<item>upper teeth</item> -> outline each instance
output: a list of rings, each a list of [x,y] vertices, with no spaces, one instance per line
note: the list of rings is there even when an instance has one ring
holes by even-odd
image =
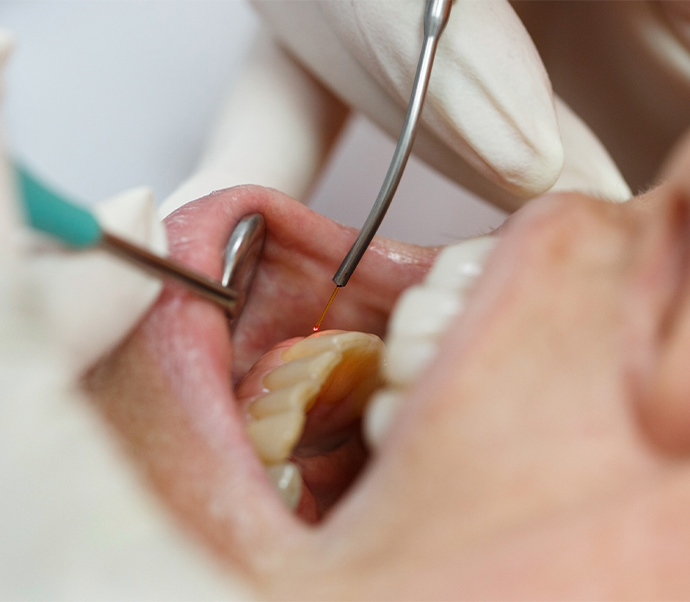
[[[497,240],[496,236],[483,236],[446,247],[439,255],[422,285],[412,287],[404,292],[393,311],[386,340],[387,360],[384,372],[388,387],[376,393],[365,412],[364,429],[365,438],[372,448],[378,447],[386,433],[400,404],[403,394],[418,378],[436,355],[439,342],[453,319],[463,311],[467,295],[481,273],[484,265]]]
[[[496,236],[489,235],[466,240],[460,243],[446,247],[438,256],[426,279],[426,285],[453,291],[462,291],[471,287],[482,272],[484,264],[498,240]]]

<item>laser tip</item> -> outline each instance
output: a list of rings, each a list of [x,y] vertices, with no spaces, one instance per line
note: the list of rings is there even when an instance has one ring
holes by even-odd
[[[317,332],[319,329],[323,320],[335,297],[340,288],[339,286],[336,286],[334,291],[329,300],[324,310],[315,326],[314,326],[312,331]]]

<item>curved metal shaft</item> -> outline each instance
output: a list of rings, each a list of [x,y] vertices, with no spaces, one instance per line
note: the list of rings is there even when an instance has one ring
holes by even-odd
[[[412,148],[428,85],[439,38],[448,21],[452,0],[428,0],[425,11],[424,22],[424,40],[413,85],[412,92],[402,130],[392,159],[380,191],[366,221],[359,234],[332,280],[339,287],[345,286],[372,240],[382,221],[397,189]]]
[[[199,295],[215,303],[223,308],[231,319],[236,318],[241,311],[253,278],[262,251],[266,228],[263,216],[259,214],[250,214],[243,217],[234,229],[226,246],[224,273],[221,281],[215,280],[168,257],[162,257],[146,249],[107,232],[102,232],[100,247],[134,264],[155,276],[174,280]]]
[[[150,252],[146,249],[104,231],[101,243],[101,247],[112,253],[121,257],[158,277],[172,279],[198,294],[219,305],[235,317],[238,295],[236,291],[225,287],[219,282],[207,276],[189,268],[174,260],[162,257]]]

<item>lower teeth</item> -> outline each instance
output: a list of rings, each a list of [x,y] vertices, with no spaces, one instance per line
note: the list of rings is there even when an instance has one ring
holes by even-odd
[[[319,511],[327,509],[331,503],[328,491],[331,486],[336,490],[359,469],[361,458],[346,445],[352,436],[361,442],[358,430],[355,436],[349,434],[338,450],[327,448],[327,442],[339,433],[346,432],[358,422],[367,400],[379,384],[379,367],[384,348],[379,337],[357,332],[326,331],[306,338],[287,348],[279,346],[268,352],[237,388],[247,416],[246,433],[269,476],[288,507],[294,510],[298,507],[304,486],[300,468],[289,460],[297,448],[297,454],[313,448],[310,477],[317,480],[321,495],[317,495]],[[329,461],[322,459],[333,453],[340,453],[331,473]],[[310,429],[306,434],[307,413],[310,418]]]
[[[269,478],[275,486],[284,502],[290,510],[295,510],[301,498],[302,490],[302,481],[299,469],[294,463],[287,462],[284,463],[266,466],[266,470]]]

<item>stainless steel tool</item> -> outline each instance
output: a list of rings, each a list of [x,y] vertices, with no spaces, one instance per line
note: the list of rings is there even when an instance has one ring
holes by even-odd
[[[259,259],[265,236],[265,221],[261,214],[250,214],[240,220],[233,231],[226,247],[224,271],[221,283],[170,258],[160,256],[139,245],[130,242],[103,229],[96,218],[87,209],[68,200],[36,178],[25,167],[17,165],[15,169],[20,199],[28,225],[60,240],[64,244],[75,249],[86,249],[101,248],[158,277],[172,279],[222,307],[231,318],[235,318],[241,311]]]
[[[265,237],[265,220],[261,214],[249,214],[241,219],[235,227],[226,246],[223,277],[220,282],[189,268],[174,260],[162,257],[150,252],[146,249],[105,232],[102,232],[101,247],[157,276],[172,279],[223,308],[231,319],[237,318],[242,309],[258,264]]]
[[[385,215],[396,191],[411,151],[428,86],[438,42],[449,18],[452,0],[427,0],[424,18],[424,40],[404,123],[393,157],[379,193],[366,221],[359,234],[334,276],[333,281],[339,288],[345,286],[371,242]]]

